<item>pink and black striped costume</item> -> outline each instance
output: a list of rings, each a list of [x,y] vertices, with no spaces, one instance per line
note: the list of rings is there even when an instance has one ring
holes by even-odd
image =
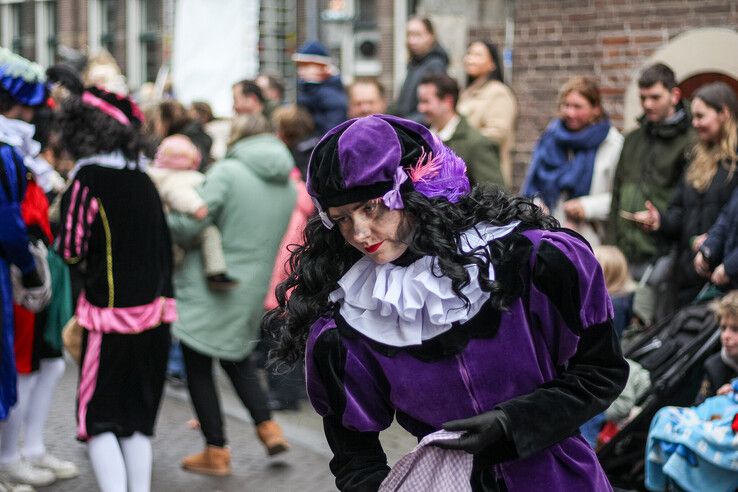
[[[95,165],[95,157],[91,157],[86,164],[78,169],[62,200],[61,230],[57,240],[57,249],[65,260],[78,269],[83,279],[83,289],[77,301],[76,313],[79,323],[85,328],[77,413],[78,427],[77,436],[80,441],[104,432],[113,432],[119,437],[128,437],[136,431],[151,436],[162,392],[170,337],[168,324],[177,318],[171,283],[171,243],[159,196],[153,184],[145,173],[133,166]],[[101,163],[111,158],[99,155]]]

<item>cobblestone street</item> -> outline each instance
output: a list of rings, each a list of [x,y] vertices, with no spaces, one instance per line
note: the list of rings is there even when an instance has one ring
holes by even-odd
[[[323,436],[321,421],[308,404],[304,403],[300,412],[280,412],[275,415],[293,446],[289,452],[274,458],[267,457],[256,435],[245,410],[237,400],[228,383],[220,377],[220,387],[222,402],[227,417],[226,422],[232,455],[233,475],[225,478],[205,476],[184,472],[178,463],[183,456],[200,450],[203,444],[200,433],[187,427],[186,422],[193,417],[185,388],[168,386],[163,400],[153,445],[154,456],[152,490],[158,492],[195,492],[258,491],[281,492],[295,491],[306,492],[335,490],[333,479],[328,467],[330,452]],[[41,492],[88,492],[98,490],[86,452],[86,446],[74,439],[74,401],[76,378],[76,366],[69,364],[57,391],[54,405],[47,427],[47,447],[52,454],[61,458],[73,460],[80,468],[80,476],[75,479],[60,481],[51,486],[37,489]],[[414,445],[414,440],[394,425],[382,437],[390,462],[394,462]]]

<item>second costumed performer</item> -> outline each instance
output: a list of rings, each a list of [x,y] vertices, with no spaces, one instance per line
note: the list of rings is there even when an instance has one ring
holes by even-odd
[[[573,232],[563,229],[526,199],[508,196],[496,189],[480,187],[470,190],[464,163],[422,126],[394,116],[376,115],[344,122],[325,135],[310,158],[307,187],[320,212],[307,225],[304,245],[292,251],[292,274],[277,290],[280,307],[268,314],[265,323],[278,330],[278,345],[271,355],[278,361],[293,363],[305,358],[308,393],[313,406],[324,419],[325,434],[334,456],[329,465],[340,490],[377,490],[390,472],[378,435],[396,418],[402,427],[419,439],[442,429],[459,432],[461,436],[433,443],[441,448],[463,450],[474,455],[472,469],[460,479],[472,490],[612,490],[592,450],[577,430],[580,425],[607,408],[625,386],[628,370],[612,328],[613,311],[600,268],[588,244]]]

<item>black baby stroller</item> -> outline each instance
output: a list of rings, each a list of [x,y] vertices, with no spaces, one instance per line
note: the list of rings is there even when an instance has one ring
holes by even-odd
[[[646,330],[632,343],[625,356],[637,362],[650,372],[652,387],[637,404],[643,410],[598,451],[598,457],[613,486],[618,488],[644,490],[644,458],[647,436],[651,420],[656,412],[664,406],[693,406],[703,375],[703,364],[706,358],[720,349],[718,321],[707,305],[703,304],[684,308]]]

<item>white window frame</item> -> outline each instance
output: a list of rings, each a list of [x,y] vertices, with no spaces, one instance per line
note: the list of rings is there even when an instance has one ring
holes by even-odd
[[[101,49],[101,39],[102,29],[100,16],[101,10],[100,0],[88,0],[87,10],[88,24],[87,35],[88,55],[94,54]]]
[[[56,0],[36,0],[35,5],[35,52],[36,62],[43,66],[50,66],[55,61],[55,53],[50,49],[49,42],[50,37],[56,34],[56,17],[51,14],[51,9],[56,8]]]
[[[141,0],[127,0],[126,5],[126,67],[128,84],[131,89],[137,89],[143,82],[142,59],[143,61],[142,46],[140,39],[140,34],[144,27],[142,23],[143,18],[142,13],[142,5]]]
[[[105,5],[109,0],[88,0],[88,55],[97,53],[102,48],[107,48],[107,46],[103,46],[102,41],[103,30],[107,28],[108,19],[103,19],[103,16],[107,16],[107,5]],[[110,33],[115,37],[116,32]]]
[[[0,45],[8,49],[12,50],[13,32],[14,34],[12,14],[14,4],[23,4],[23,0],[0,0]]]

